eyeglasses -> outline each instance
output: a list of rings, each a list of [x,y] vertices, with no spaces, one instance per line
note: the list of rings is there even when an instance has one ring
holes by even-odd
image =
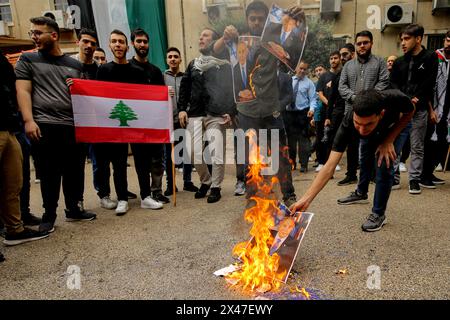
[[[44,32],[36,30],[32,30],[28,32],[28,34],[30,38],[34,36],[33,35],[37,37],[43,36],[41,35],[46,33],[50,34],[54,32]]]
[[[361,47],[359,46],[365,46],[371,43],[370,41],[360,41],[362,42],[357,42],[356,45],[357,46]]]

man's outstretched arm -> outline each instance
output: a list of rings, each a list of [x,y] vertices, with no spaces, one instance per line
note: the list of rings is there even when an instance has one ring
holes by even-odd
[[[307,191],[298,202],[291,206],[290,210],[293,212],[305,212],[315,198],[326,185],[331,178],[333,177],[336,167],[339,163],[344,153],[340,152],[332,151],[328,160],[317,176],[312,183],[310,187]]]

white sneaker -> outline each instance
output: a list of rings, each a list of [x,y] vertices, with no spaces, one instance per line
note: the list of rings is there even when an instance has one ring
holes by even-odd
[[[116,208],[117,207],[117,203],[115,201],[111,200],[109,196],[106,196],[100,200],[100,206],[108,210],[112,210]]]
[[[399,168],[400,172],[407,172],[407,169],[405,163],[400,162]]]
[[[319,164],[315,170],[315,172],[320,172],[321,170],[324,166],[325,165]]]
[[[441,164],[440,164],[436,167],[435,171],[442,172],[443,170],[443,168]]]
[[[117,207],[115,211],[116,211],[116,215],[123,215],[127,213],[128,209],[128,201],[121,200],[123,201],[119,201]]]
[[[338,164],[335,169],[336,172],[338,172],[342,170],[340,166]]]
[[[155,200],[149,196],[148,197],[141,201],[141,208],[146,209],[153,209],[151,210],[161,209],[163,206],[163,204]]]

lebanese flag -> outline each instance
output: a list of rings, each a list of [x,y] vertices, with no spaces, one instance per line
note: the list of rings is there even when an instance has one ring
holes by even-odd
[[[73,108],[76,137],[77,142],[92,143],[171,143],[173,128],[173,114],[171,102],[168,92],[168,87],[164,86],[141,85],[87,80],[73,79],[73,84],[70,88]]]

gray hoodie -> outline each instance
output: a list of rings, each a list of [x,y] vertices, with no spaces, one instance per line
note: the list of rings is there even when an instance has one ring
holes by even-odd
[[[170,86],[174,88],[175,92],[175,96],[172,99],[173,108],[174,122],[178,124],[178,115],[179,111],[177,106],[179,97],[180,87],[182,78],[184,74],[183,72],[179,72],[175,74],[169,69],[164,72],[164,78],[166,86]]]

